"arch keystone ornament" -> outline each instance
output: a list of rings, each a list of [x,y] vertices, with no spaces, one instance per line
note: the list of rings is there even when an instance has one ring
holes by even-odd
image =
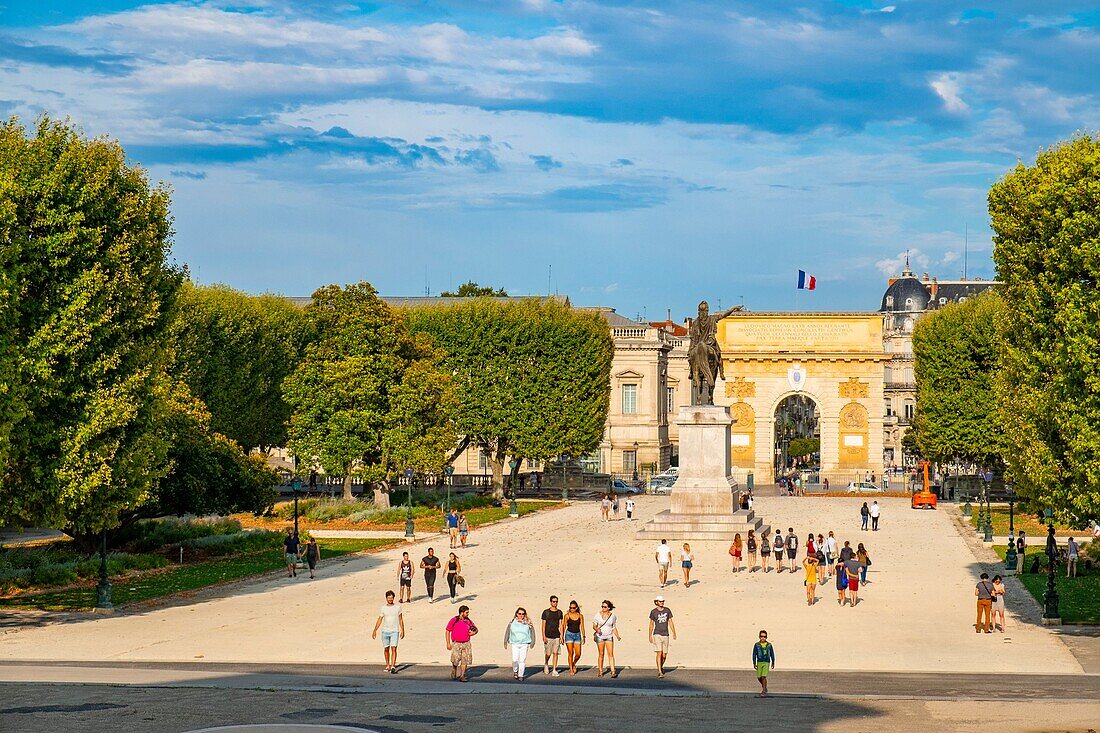
[[[854,400],[860,398],[867,398],[869,391],[869,383],[860,381],[857,377],[850,377],[847,381],[839,384],[838,389],[838,396]]]
[[[807,374],[806,370],[799,362],[795,362],[793,366],[787,370],[787,378],[789,386],[794,390],[800,392],[804,389],[806,381]]]

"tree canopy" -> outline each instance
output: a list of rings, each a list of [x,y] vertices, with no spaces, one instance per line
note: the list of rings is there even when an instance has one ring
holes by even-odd
[[[458,400],[457,431],[464,439],[459,448],[472,443],[487,451],[492,465],[494,489],[502,492],[504,462],[510,458],[545,460],[560,454],[580,456],[599,447],[609,406],[610,370],[614,348],[607,324],[595,313],[577,311],[556,302],[528,299],[515,302],[501,302],[483,298],[452,306],[412,309],[404,313],[411,331],[427,333],[443,352],[443,365],[454,377]]]
[[[961,303],[949,304],[924,316],[917,324],[912,337],[917,391],[915,436],[921,455],[934,461],[943,462],[957,458],[991,466],[1000,462],[1004,449],[1004,437],[994,389],[994,378],[1000,366],[1000,340],[996,324],[1003,304],[996,292],[988,291]]]
[[[455,444],[452,416],[453,398],[450,375],[434,368],[435,353],[425,339],[411,337],[403,321],[395,316],[368,282],[342,287],[333,284],[318,290],[304,312],[317,337],[308,346],[303,360],[284,383],[284,395],[291,408],[288,446],[299,459],[302,470],[318,466],[330,475],[344,477],[344,497],[351,498],[351,479],[356,476],[384,484],[399,471],[410,468],[419,473],[437,472],[445,465],[447,453]]]
[[[165,387],[168,353],[164,336],[183,273],[168,261],[172,237],[168,191],[162,186],[150,186],[144,170],[127,164],[122,148],[112,140],[86,138],[71,126],[42,117],[31,134],[14,118],[0,127],[0,316],[3,320],[4,356],[0,363],[3,429],[0,433],[0,520],[18,525],[37,524],[94,533],[117,525],[120,513],[146,502],[169,467],[167,442],[156,428],[165,411],[156,394]]]
[[[197,286],[186,282],[180,293],[178,310],[171,329],[176,358],[173,370],[210,411],[210,428],[248,449],[285,445],[290,410],[282,394],[283,381],[295,368],[299,355],[310,337],[307,321],[300,308],[283,298],[270,295],[253,296],[224,286]]]
[[[505,297],[509,295],[504,288],[494,289],[488,286],[482,286],[474,281],[468,281],[460,286],[456,291],[443,291],[440,296],[445,297]]]
[[[1050,508],[1063,519],[1082,520],[1100,514],[1100,358],[1100,208],[1100,142],[1083,134],[1063,144],[1040,152],[1033,166],[1019,165],[990,189],[988,200],[994,235],[994,256],[1005,305],[1002,327],[1003,369],[996,385],[1002,401],[1008,451],[1005,458],[1020,494],[1029,498],[1033,506]]]

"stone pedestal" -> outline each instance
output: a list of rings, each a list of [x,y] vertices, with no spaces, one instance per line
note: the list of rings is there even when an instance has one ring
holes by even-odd
[[[737,510],[738,500],[737,484],[731,475],[730,442],[732,420],[728,408],[720,406],[684,406],[680,410],[675,422],[679,429],[679,476],[671,495],[671,509],[659,513],[635,534],[637,539],[674,539],[731,541],[738,531],[745,540],[749,528],[760,534],[769,532],[770,528],[750,510]]]

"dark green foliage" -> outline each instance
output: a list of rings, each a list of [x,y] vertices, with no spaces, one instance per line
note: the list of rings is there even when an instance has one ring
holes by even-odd
[[[948,305],[927,315],[919,321],[913,335],[913,348],[917,388],[916,439],[920,455],[934,461],[943,462],[958,458],[991,467],[1000,462],[1004,449],[1004,437],[994,389],[994,377],[1000,367],[1001,344],[997,324],[1003,304],[996,292],[988,291],[962,303]]]
[[[460,286],[455,292],[443,291],[440,295],[443,297],[505,297],[509,294],[502,288],[496,289],[486,286],[481,286],[477,283],[473,281],[468,281]]]
[[[501,302],[483,298],[454,306],[409,310],[405,315],[410,331],[427,333],[444,353],[443,365],[453,375],[458,398],[457,433],[489,452],[493,467],[493,486],[500,492],[505,461],[511,458],[545,460],[563,453],[578,456],[597,448],[602,437],[609,404],[611,362],[614,348],[607,325],[597,314],[581,312],[551,301]]]
[[[989,190],[989,207],[994,233],[994,257],[1005,303],[1003,323],[1004,367],[999,382],[1008,448],[1006,460],[1019,492],[1038,506],[1048,506],[1062,518],[1079,520],[1100,516],[1100,262],[1100,142],[1084,134],[1039,154],[1034,166],[1019,165]]]

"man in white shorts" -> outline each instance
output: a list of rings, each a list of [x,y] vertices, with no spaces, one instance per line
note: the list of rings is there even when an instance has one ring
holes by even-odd
[[[671,560],[671,549],[667,544],[666,540],[662,539],[655,552],[655,559],[658,565],[659,578],[661,587],[665,587],[667,580],[667,574]]]
[[[380,613],[372,633],[372,639],[376,639],[380,628],[382,632],[382,641],[386,666],[384,670],[393,674],[397,674],[397,655],[399,639],[404,637],[405,633],[402,609],[401,605],[395,602],[395,595],[392,590],[385,593],[386,604],[381,607]]]

